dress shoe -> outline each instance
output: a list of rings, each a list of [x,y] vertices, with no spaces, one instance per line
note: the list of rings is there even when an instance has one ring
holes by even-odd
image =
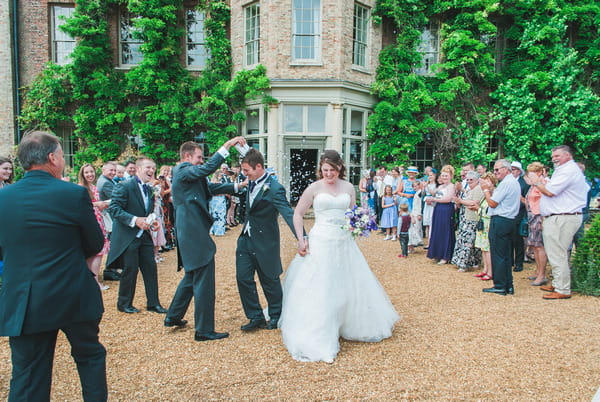
[[[278,328],[278,319],[271,319],[267,325],[266,329],[267,328],[269,330],[273,330]]]
[[[514,295],[514,287],[510,287],[506,290],[507,294]]]
[[[571,295],[562,294],[557,292],[552,292],[548,294],[544,294],[543,299],[552,300],[563,299],[567,299],[571,298]]]
[[[544,286],[540,286],[540,290],[548,292],[554,292],[555,289],[554,286],[550,285],[546,285]]]
[[[541,286],[546,284],[547,283],[547,279],[542,279],[541,281],[537,282],[535,281],[530,284],[533,286]]]
[[[246,324],[241,326],[241,330],[244,331],[251,331],[256,329],[261,328],[263,329],[267,327],[267,322],[263,319],[252,319]]]
[[[179,319],[173,318],[169,318],[167,317],[164,321],[164,326],[167,327],[171,327],[175,326],[180,328],[185,327],[188,321],[186,320]]]
[[[514,267],[513,272],[519,272],[523,271],[523,267],[521,266],[519,267]]]
[[[486,288],[482,289],[483,292],[488,293],[493,293],[501,295],[507,295],[507,293],[506,289],[500,288],[492,287],[490,288]]]
[[[141,312],[140,311],[140,310],[132,306],[127,306],[129,307],[123,307],[125,308],[118,307],[118,311],[130,314],[137,313]]]
[[[195,332],[195,338],[194,336],[195,341],[208,341],[221,339],[229,337],[229,333],[223,332],[225,333],[220,333],[216,332],[212,331],[214,332],[205,333],[201,333]]]
[[[148,306],[147,309],[149,311],[161,314],[166,314],[167,312],[167,310],[160,305],[155,305],[157,306]]]

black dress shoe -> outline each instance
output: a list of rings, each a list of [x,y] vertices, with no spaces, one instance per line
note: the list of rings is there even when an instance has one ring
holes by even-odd
[[[269,330],[273,330],[278,328],[278,319],[271,319],[267,325],[266,329],[267,328]]]
[[[514,267],[513,272],[519,272],[523,271],[523,267],[521,266],[519,267]]]
[[[256,329],[261,328],[263,329],[267,327],[267,322],[263,319],[252,319],[246,324],[241,326],[241,330],[244,331],[251,331]]]
[[[129,307],[123,307],[125,308],[118,307],[118,311],[130,314],[137,313],[141,312],[140,311],[140,310],[132,306],[127,306]]]
[[[507,290],[507,294],[514,295],[514,287],[509,287]]]
[[[226,338],[230,335],[227,332],[221,333],[216,332],[212,331],[214,332],[205,333],[201,333],[195,332],[195,341],[208,341],[221,339]]]
[[[166,314],[167,312],[166,308],[165,310],[161,305],[157,305],[155,306],[148,306],[147,309],[148,311],[155,312],[161,314]]]
[[[492,287],[490,288],[485,288],[481,290],[484,292],[489,293],[493,293],[501,295],[507,295],[507,291],[503,288],[500,288]]]
[[[164,322],[164,326],[167,327],[174,327],[172,326],[181,327],[179,328],[185,327],[188,321],[186,320],[179,319],[173,318],[169,318],[167,317]]]

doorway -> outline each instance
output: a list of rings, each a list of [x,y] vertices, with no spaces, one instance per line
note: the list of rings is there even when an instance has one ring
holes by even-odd
[[[316,180],[316,176],[317,162],[319,150],[316,149],[290,148],[289,154],[290,166],[290,202],[295,204],[297,202],[304,191],[310,184]]]

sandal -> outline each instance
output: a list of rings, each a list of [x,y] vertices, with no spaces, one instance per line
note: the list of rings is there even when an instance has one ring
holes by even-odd
[[[474,277],[476,277],[480,278],[486,275],[488,275],[484,272],[480,272],[474,275]]]
[[[493,279],[490,275],[486,274],[479,278],[484,281],[492,280]]]

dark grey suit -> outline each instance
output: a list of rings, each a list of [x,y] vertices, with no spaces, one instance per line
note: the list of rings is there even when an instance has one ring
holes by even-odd
[[[252,204],[249,206],[250,193],[246,197],[246,207],[245,222],[237,244],[236,257],[236,277],[240,296],[246,317],[252,320],[265,318],[260,305],[254,275],[257,273],[268,303],[270,319],[278,320],[281,314],[282,292],[280,277],[282,270],[280,255],[280,235],[278,221],[278,216],[281,215],[294,234],[293,211],[287,199],[284,187],[270,175],[259,190]],[[245,230],[250,223],[250,232]]]
[[[116,184],[111,180],[102,174],[98,179],[96,185],[99,195],[99,200],[103,201],[111,199],[113,190]]]
[[[85,188],[55,178],[45,171],[34,170],[26,173],[24,178],[0,191],[0,245],[4,253],[4,282],[0,292],[0,336],[10,336],[13,370],[10,388],[9,400],[49,400],[53,359],[58,330],[64,331],[69,341],[80,377],[84,400],[106,400],[105,350],[98,340],[98,325],[103,313],[102,299],[99,288],[84,259],[99,253],[105,240],[96,220],[90,198]]]
[[[205,165],[194,165],[189,162],[182,162],[173,169],[172,192],[173,203],[175,210],[175,227],[177,235],[178,247],[184,267],[185,273],[178,287],[168,310],[167,319],[174,319],[179,320],[183,318],[193,296],[194,300],[194,315],[196,332],[200,334],[214,332],[215,277],[214,256],[217,248],[209,233],[213,220],[209,212],[209,202],[212,194],[232,194],[234,190],[234,184],[209,183],[207,177],[218,169],[224,159],[221,154],[215,153]]]
[[[158,295],[157,270],[154,255],[154,246],[149,231],[143,231],[142,235],[138,237],[140,230],[137,226],[130,226],[133,217],[146,217],[154,208],[154,196],[150,197],[148,204],[146,206],[136,177],[115,187],[112,194],[112,200],[109,207],[109,211],[113,221],[113,230],[110,241],[110,248],[107,260],[107,266],[121,256],[123,257],[123,270],[120,281],[117,305],[119,311],[132,306],[135,293],[138,269],[141,271],[144,282],[148,308],[160,305]]]

